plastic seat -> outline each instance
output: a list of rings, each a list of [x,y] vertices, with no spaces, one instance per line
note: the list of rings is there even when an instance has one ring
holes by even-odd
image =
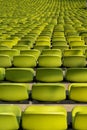
[[[49,46],[50,48],[51,44],[50,41],[36,41],[35,44],[37,46]]]
[[[22,54],[25,55],[23,54],[27,55],[25,54],[33,55],[37,60],[40,54],[40,51],[35,49],[31,49],[33,50],[21,50],[20,52],[21,56]]]
[[[87,83],[73,83],[69,85],[69,99],[76,101],[83,102],[87,102]],[[82,96],[79,96],[80,95]]]
[[[72,125],[73,129],[80,130],[86,130],[87,128],[87,106],[77,106],[73,108],[72,113]]]
[[[78,49],[82,50],[85,55],[85,50],[87,50],[87,45],[83,45],[85,46],[72,46],[71,49]]]
[[[62,46],[67,45],[67,42],[65,41],[54,41],[53,43],[52,41],[52,46]]]
[[[82,56],[83,55],[83,51],[80,49],[66,49],[68,50],[64,50],[63,55],[64,56],[69,56],[74,55],[72,56],[76,55],[74,56],[78,55],[76,56]]]
[[[72,82],[79,82],[77,83],[82,82],[84,82],[82,83],[87,82],[87,68],[68,68],[65,75],[66,80]]]
[[[64,107],[60,106],[44,105],[32,105],[28,107],[27,107],[23,113],[22,120],[22,125],[23,129],[30,130],[50,130],[55,129],[60,130],[60,129],[62,130],[67,129],[67,113]]]
[[[75,56],[72,55],[70,56],[64,56],[63,59],[62,64],[63,62],[63,66],[68,67],[85,67],[86,65],[86,57],[84,56],[79,56],[75,55],[77,56],[73,55]]]
[[[4,68],[5,67],[11,67],[12,65],[11,58],[7,55],[2,54],[1,56],[0,54],[0,59],[1,63],[0,61],[0,67]]]
[[[27,100],[29,97],[29,85],[28,84],[18,83],[13,84],[15,83],[0,83],[0,100],[7,101],[18,101]]]
[[[5,77],[5,69],[4,68],[0,68],[0,81],[3,81]]]
[[[61,61],[61,57],[57,56],[58,55],[54,55],[50,54],[52,55],[43,55],[39,56],[38,63],[39,67],[60,67],[62,63]]]
[[[6,50],[7,49],[1,50],[0,51],[0,56],[1,54],[8,55],[11,57],[15,56],[20,54],[20,51],[16,49],[8,49]]]
[[[61,84],[57,84],[53,83],[55,84],[50,83],[52,84],[48,83],[36,83],[38,84],[33,84],[32,89],[32,99],[42,101],[60,101],[65,99],[66,97],[65,85]]]
[[[54,55],[62,57],[60,56],[62,56],[61,51],[60,49],[44,49],[41,54],[42,55]]]
[[[65,51],[63,50],[69,49],[69,45],[59,46],[60,45],[56,46],[54,46],[53,44],[52,49],[60,49],[61,51]]]
[[[63,80],[63,73],[62,69],[58,68],[37,68],[36,73],[36,80],[42,82],[59,82]]]
[[[13,65],[16,67],[26,67],[24,68],[29,67],[35,67],[37,65],[36,60],[36,59],[33,55],[29,55],[25,54],[27,55],[23,55],[15,56],[13,58]]]
[[[0,50],[2,50],[7,49],[5,50],[10,49],[9,47],[4,45],[0,45]]]
[[[82,41],[71,41],[69,44],[70,47],[75,46],[84,46],[85,44],[85,42],[81,40]]]
[[[31,68],[7,68],[6,71],[6,75],[5,73],[6,79],[6,80],[14,82],[31,82],[33,80],[34,74],[34,70]]]
[[[14,105],[0,105],[0,129],[3,130],[15,130],[19,129],[21,114],[21,110],[18,106]]]
[[[81,41],[81,36],[68,36],[67,38],[67,42],[70,43],[72,41]]]
[[[11,48],[13,49],[22,50],[26,50],[31,48],[27,45],[16,45]]]

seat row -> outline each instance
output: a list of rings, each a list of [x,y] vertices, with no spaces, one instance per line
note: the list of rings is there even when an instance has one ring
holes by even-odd
[[[20,128],[20,127],[27,130],[40,130],[38,129],[45,130],[53,130],[51,129],[58,130],[65,130],[67,129],[69,124],[67,120],[67,113],[66,109],[62,106],[54,105],[33,105],[27,106],[25,110],[23,112],[20,107],[15,105],[0,105],[0,129],[3,130],[16,130]],[[87,106],[75,106],[72,110],[72,126],[70,126],[74,129],[78,130],[82,130],[87,129]]]
[[[44,49],[40,55],[40,51],[36,50],[37,49],[27,50],[22,50],[20,55],[19,52],[19,51],[14,49],[10,50],[0,50],[0,67],[5,67],[5,68],[14,66],[15,67],[23,68],[21,67],[30,68],[28,67],[33,68],[38,66],[39,67],[62,67],[60,66],[67,67],[71,67],[69,68],[76,67],[85,67],[86,65],[86,56],[84,55],[82,50],[77,49],[65,50],[63,53],[63,58],[61,52],[59,49]],[[87,51],[86,52],[87,54]],[[76,62],[73,62],[74,61]]]
[[[17,101],[32,100],[30,99],[34,100],[41,101],[56,102],[61,101],[66,99],[66,85],[62,83],[37,83],[32,85],[32,89],[30,89],[31,84],[19,83],[0,83],[0,100],[3,101]],[[68,87],[68,91],[67,89],[68,95],[68,99],[71,100],[81,102],[87,102],[87,83],[71,83]],[[80,95],[82,96],[79,96]]]
[[[31,81],[40,82],[49,82],[47,83],[51,82],[49,83],[56,82],[60,82],[64,81],[73,82],[87,82],[87,68],[69,68],[64,71],[62,70],[64,69],[58,68],[37,68],[35,72],[32,68],[11,68],[3,69],[5,68],[0,68],[0,81],[4,81],[7,80],[5,81],[16,82],[33,82]],[[62,73],[65,72],[65,74]]]

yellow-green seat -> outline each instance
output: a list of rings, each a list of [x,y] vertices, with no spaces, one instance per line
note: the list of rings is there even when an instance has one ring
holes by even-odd
[[[52,55],[40,55],[38,59],[38,63],[39,67],[60,67],[62,63],[61,58],[60,56],[56,55],[52,54],[54,55],[50,54]]]
[[[11,67],[12,66],[12,62],[10,56],[8,55],[1,54],[0,57],[0,67],[4,67],[3,68],[7,67]]]
[[[27,55],[25,54],[33,55],[37,60],[40,54],[40,51],[35,49],[31,49],[33,50],[21,50],[20,52],[21,56],[22,54],[25,55],[23,54]]]
[[[67,49],[63,51],[63,56],[68,56],[73,55],[82,56],[83,55],[83,51],[80,49]]]
[[[27,45],[16,45],[12,47],[12,49],[23,50],[25,49],[26,50],[31,48]]]
[[[9,105],[11,104],[7,105],[3,104],[5,105],[0,105],[0,130],[18,130],[20,125],[21,115],[21,111],[20,107],[19,107],[15,105]]]
[[[32,105],[28,107],[27,107],[23,113],[22,120],[22,128],[28,130],[54,130],[52,129],[57,130],[66,130],[67,128],[67,114],[66,109],[62,106],[45,105]]]
[[[71,56],[64,56],[62,62],[64,67],[85,67],[86,65],[86,58],[83,54],[83,56],[73,55],[69,55]]]
[[[3,81],[5,77],[5,69],[4,68],[0,68],[0,81]]]
[[[79,82],[77,83],[81,82],[79,83],[83,82],[81,83],[87,82],[87,68],[68,68],[65,75],[66,80],[72,82]]]
[[[36,56],[25,54],[27,55],[23,55],[15,56],[13,58],[13,65],[16,67],[21,67],[19,68],[24,67],[26,67],[24,68],[29,67],[35,67],[37,65],[37,61],[35,57]]]
[[[83,106],[79,105],[81,106],[77,106],[73,108],[72,113],[72,125],[73,129],[78,130],[86,130],[87,128],[87,106]]]
[[[56,55],[62,57],[62,54],[60,49],[44,49],[41,54],[42,55]]]
[[[0,83],[0,100],[7,101],[18,101],[27,100],[29,97],[29,87],[31,87],[27,84],[19,83]]]
[[[87,83],[73,83],[69,85],[69,99],[81,102],[87,102]],[[81,96],[80,97],[80,95],[81,95]]]
[[[42,101],[60,101],[65,99],[66,97],[65,85],[64,84],[56,83],[36,83],[38,84],[33,84],[32,89],[32,99]]]
[[[32,82],[33,80],[34,74],[34,70],[31,68],[7,68],[6,71],[6,75],[5,73],[6,80],[14,82],[21,82],[19,83],[24,82]]]
[[[37,68],[36,73],[36,80],[40,82],[59,82],[63,80],[63,72],[61,68]]]

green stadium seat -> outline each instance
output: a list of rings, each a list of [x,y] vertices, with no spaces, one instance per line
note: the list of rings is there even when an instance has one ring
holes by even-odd
[[[53,55],[55,54],[51,55],[53,54],[49,55],[40,55],[38,59],[38,63],[39,67],[60,67],[62,63],[61,61],[61,57],[57,55]]]
[[[11,48],[13,49],[22,50],[26,50],[31,48],[27,45],[16,45]]]
[[[15,56],[13,58],[13,65],[16,67],[26,67],[24,68],[29,67],[27,68],[31,67],[35,67],[37,64],[36,58],[32,55],[31,55],[25,54],[27,55],[23,55]]]
[[[21,82],[19,83],[24,82],[32,82],[33,80],[34,74],[34,70],[31,68],[7,68],[6,70],[6,74],[5,74],[7,82],[8,81],[17,82]]]
[[[4,68],[0,68],[0,81],[3,81],[5,77],[5,69]]]
[[[69,44],[70,47],[75,46],[84,46],[85,44],[84,40],[80,40],[82,41],[71,41]]]
[[[5,50],[10,49],[8,46],[4,45],[0,45],[0,50],[2,50],[7,49]]]
[[[62,54],[60,49],[44,49],[41,54],[42,55],[56,55],[62,57]]]
[[[72,82],[79,82],[77,83],[81,82],[79,83],[83,82],[81,83],[87,82],[87,68],[68,68],[65,75],[66,80]]]
[[[73,129],[80,130],[86,130],[87,128],[87,106],[77,106],[73,108],[72,113],[72,125]]]
[[[81,36],[68,36],[67,38],[67,42],[70,43],[72,41],[81,41]]]
[[[65,45],[66,47],[67,43],[66,41],[54,41],[53,43],[52,41],[52,46],[64,46]]]
[[[73,83],[69,85],[69,99],[72,100],[82,102],[87,102],[87,83]],[[80,95],[82,96],[79,96]]]
[[[23,113],[22,120],[22,125],[23,129],[30,130],[30,129],[37,130],[50,130],[55,129],[60,130],[67,129],[67,113],[64,107],[60,106],[44,105],[32,105],[28,107],[27,107]]]
[[[42,82],[59,82],[63,80],[63,72],[61,68],[37,68],[36,73],[36,80]]]
[[[29,97],[29,85],[28,84],[18,83],[0,83],[0,100],[5,101],[18,101],[27,100]]]
[[[80,49],[68,49],[63,51],[63,56],[70,56],[72,55],[75,56],[73,55],[78,56],[83,56],[83,51]]]
[[[23,54],[27,55],[25,54],[32,55],[33,55],[37,60],[40,54],[40,51],[35,49],[31,49],[33,50],[21,50],[20,52],[21,56],[22,54],[25,55]]]
[[[50,48],[51,44],[50,41],[36,41],[35,44],[37,46],[49,46]]]
[[[0,54],[0,59],[1,63],[0,61],[0,67],[4,68],[7,67],[11,67],[12,65],[10,56],[2,54],[1,56]]]
[[[0,129],[3,130],[15,130],[19,129],[21,115],[21,111],[20,107],[19,107],[15,105],[0,105]]]
[[[36,83],[38,84],[33,84],[32,89],[32,99],[40,101],[60,101],[65,99],[66,97],[65,85],[64,84],[60,84],[56,83],[58,84],[54,83]]]
[[[20,51],[16,49],[3,49],[5,50],[0,50],[0,56],[1,54],[8,55],[11,57],[15,56],[20,54]]]
[[[62,62],[64,67],[85,67],[86,65],[86,57],[85,56],[71,55],[69,56],[64,56]]]
[[[61,46],[57,45],[59,46],[54,46],[53,44],[52,49],[61,49],[59,50],[63,51],[67,49],[69,49],[69,45],[66,45],[62,46],[64,45]]]

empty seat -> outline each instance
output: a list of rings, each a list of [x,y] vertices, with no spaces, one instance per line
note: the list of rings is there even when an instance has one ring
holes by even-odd
[[[69,44],[70,47],[75,46],[84,46],[85,45],[84,41],[80,40],[82,41],[71,41]]]
[[[25,100],[29,98],[29,85],[28,84],[18,83],[13,84],[15,83],[0,83],[0,100],[7,101],[18,101]]]
[[[64,46],[65,45],[66,47],[67,43],[66,41],[54,41],[53,43],[52,41],[52,46]]]
[[[24,68],[29,67],[35,67],[37,64],[36,58],[32,55],[29,55],[25,54],[27,55],[23,55],[15,56],[13,58],[13,65],[16,67],[26,67]]]
[[[84,46],[73,46],[70,48],[75,49],[79,49],[83,51],[84,53],[87,48],[87,45],[82,45]]]
[[[36,80],[42,82],[59,82],[63,80],[63,73],[62,69],[58,68],[37,68],[36,73]]]
[[[68,68],[65,75],[66,80],[72,82],[79,82],[77,83],[82,82],[87,82],[87,68]]]
[[[19,129],[20,121],[21,114],[21,110],[18,106],[14,105],[0,105],[0,129],[3,130],[15,130]]]
[[[66,97],[65,85],[63,84],[58,84],[60,83],[57,84],[53,83],[55,84],[50,83],[52,84],[48,83],[36,83],[38,84],[33,84],[32,89],[32,99],[42,101],[60,101],[65,99]]]
[[[21,50],[20,53],[21,54],[25,55],[23,54],[27,55],[25,54],[33,55],[37,60],[40,54],[40,51],[35,49],[31,49],[33,50]]]
[[[68,50],[64,50],[63,55],[64,56],[68,56],[73,55],[77,56],[75,55],[79,56],[83,55],[83,51],[80,49],[66,49]]]
[[[11,67],[12,65],[10,56],[2,54],[1,56],[0,54],[0,67],[4,67],[2,68],[7,67]]]
[[[54,46],[53,44],[52,49],[60,49],[61,51],[65,51],[63,50],[69,49],[69,45],[65,45],[59,46],[60,45],[56,46]]]
[[[61,51],[60,49],[44,49],[41,54],[42,55],[56,55],[61,57],[62,56]]]
[[[4,68],[0,68],[0,81],[4,80],[5,76],[5,69]]]
[[[69,36],[68,35],[67,40],[69,44],[71,41],[81,41],[81,36]]]
[[[34,70],[31,68],[7,68],[6,70],[6,74],[5,77],[6,75],[6,80],[16,82],[31,82],[33,80],[34,74]]]
[[[30,130],[54,130],[52,129],[56,130],[54,129],[59,130],[63,130],[67,129],[67,113],[64,107],[60,106],[44,105],[32,105],[28,107],[27,107],[23,113],[22,120],[22,125],[23,129]]]
[[[49,46],[49,48],[51,44],[50,41],[36,41],[35,44],[37,46]]]
[[[87,83],[73,83],[69,85],[69,99],[82,102],[87,102]],[[81,96],[80,97],[80,95],[81,95]]]
[[[19,55],[20,53],[20,51],[16,49],[8,49],[6,50],[7,49],[1,50],[0,51],[0,56],[1,54],[8,55],[11,57],[16,56],[14,55]]]
[[[80,130],[86,130],[87,128],[87,106],[77,106],[73,108],[72,113],[72,123],[73,129]]]
[[[61,61],[61,57],[57,55],[51,55],[53,54],[49,55],[40,55],[38,61],[38,65],[41,67],[60,67],[62,63]]]
[[[40,51],[42,51],[44,49],[49,49],[51,47],[47,46],[34,46],[34,49],[36,49]]]
[[[31,48],[27,45],[16,45],[12,47],[12,49],[23,50],[25,49],[26,50]]]
[[[7,49],[5,50],[10,49],[8,46],[4,45],[0,45],[0,50],[2,50]]]
[[[70,56],[64,56],[63,59],[63,66],[68,67],[82,67],[86,66],[86,57],[85,56],[81,56],[73,55],[75,56],[72,55]]]

